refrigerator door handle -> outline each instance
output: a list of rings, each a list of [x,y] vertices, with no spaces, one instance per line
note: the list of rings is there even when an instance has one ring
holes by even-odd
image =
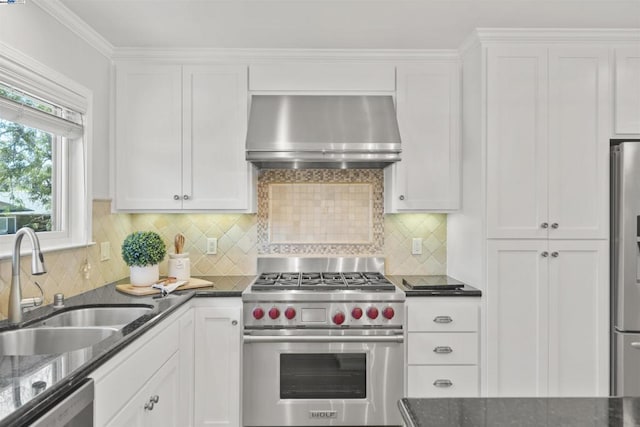
[[[632,347],[635,349],[636,349],[640,350],[640,342],[631,342],[630,345]]]

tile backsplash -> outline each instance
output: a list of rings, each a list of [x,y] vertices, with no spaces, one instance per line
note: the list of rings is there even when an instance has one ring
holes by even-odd
[[[303,169],[299,170],[262,170],[258,180],[258,252],[261,256],[270,254],[300,256],[305,255],[335,255],[352,256],[362,254],[382,255],[384,238],[383,197],[383,170],[365,169],[346,170],[330,169]]]
[[[284,182],[280,179],[261,179],[263,186],[258,203],[268,211],[260,209],[258,214],[112,214],[109,200],[97,200],[93,202],[93,241],[97,244],[79,248],[45,253],[45,263],[48,271],[45,275],[35,278],[43,287],[46,305],[51,303],[54,294],[60,292],[69,297],[128,276],[128,268],[121,259],[120,244],[129,233],[140,230],[153,230],[160,234],[172,253],[174,235],[180,231],[186,235],[185,251],[190,253],[192,275],[255,275],[257,256],[264,256],[385,256],[387,274],[446,274],[446,214],[383,214],[382,185],[382,171],[347,171],[353,175],[345,177],[334,171],[317,172],[315,176],[329,177],[327,189],[333,196],[361,189],[365,194],[370,186],[371,241],[345,244],[327,243],[270,243],[268,239],[269,220],[267,183]],[[0,318],[6,318],[11,275],[11,259],[2,259],[0,263]],[[30,260],[27,256],[22,263],[21,277],[24,297],[38,296],[39,292],[32,284],[34,277],[30,275]],[[206,237],[218,238],[217,255],[206,254]],[[411,242],[414,237],[423,238],[422,255],[411,255]],[[103,241],[111,244],[110,260],[100,262],[100,245]],[[313,195],[313,201],[320,190],[304,185]],[[167,260],[160,265],[161,274],[167,274]],[[351,214],[363,220],[365,214],[361,211]],[[358,241],[364,234],[352,238]],[[309,180],[301,184],[315,184]],[[320,239],[331,239],[324,234]],[[308,239],[314,240],[315,232]]]

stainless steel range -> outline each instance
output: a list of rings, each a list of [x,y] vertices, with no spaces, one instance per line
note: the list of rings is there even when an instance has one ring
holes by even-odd
[[[243,293],[244,317],[243,403],[243,425],[248,426],[336,426],[401,425],[402,421],[397,406],[397,402],[404,394],[404,376],[404,294],[383,276],[384,263],[382,258],[260,258],[258,262],[259,278]]]

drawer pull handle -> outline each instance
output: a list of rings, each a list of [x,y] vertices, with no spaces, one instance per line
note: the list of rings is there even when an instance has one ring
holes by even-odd
[[[445,388],[450,387],[453,385],[452,381],[451,381],[447,379],[439,379],[435,381],[434,381],[433,385],[436,387]]]
[[[438,346],[433,349],[434,354],[435,353],[440,354],[445,354],[452,353],[453,351],[453,349],[451,347],[447,346]]]
[[[450,323],[454,320],[449,316],[436,316],[433,320],[433,322],[438,323]]]

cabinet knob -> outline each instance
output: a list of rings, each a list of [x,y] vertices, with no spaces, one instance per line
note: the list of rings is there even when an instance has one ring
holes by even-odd
[[[159,396],[157,395],[155,395],[150,398],[150,402],[154,403],[154,404],[159,402]]]
[[[433,385],[437,387],[445,388],[447,387],[451,387],[453,384],[451,380],[445,379],[439,379],[435,381],[434,381]]]
[[[183,195],[183,199],[185,200],[189,200],[190,196],[189,198],[189,195],[185,195],[187,194]]]
[[[551,224],[551,228],[554,229],[558,229],[559,225],[559,224],[554,222],[554,223]]]
[[[433,320],[433,322],[438,323],[450,323],[454,320],[449,316],[436,316]]]
[[[547,251],[543,251],[541,254],[542,257],[548,257],[549,253]]]
[[[173,196],[174,201],[175,200],[180,200],[180,196],[176,194]]]
[[[404,195],[400,195],[399,197],[399,201],[400,199],[401,201],[405,199],[405,196]]]
[[[433,349],[434,354],[435,353],[440,354],[448,354],[453,352],[453,350],[451,347],[447,346],[438,346]]]
[[[236,326],[238,323],[238,321],[236,320],[232,320],[231,324],[234,326]]]
[[[543,229],[547,229],[549,226],[550,225],[546,222],[544,222],[541,224],[541,228]]]
[[[551,256],[555,258],[557,258],[559,256],[559,252],[555,251],[553,252],[551,252]]]
[[[145,403],[144,408],[145,410],[149,410],[149,411],[153,410],[154,406],[154,402],[153,404],[150,400],[150,402]]]

